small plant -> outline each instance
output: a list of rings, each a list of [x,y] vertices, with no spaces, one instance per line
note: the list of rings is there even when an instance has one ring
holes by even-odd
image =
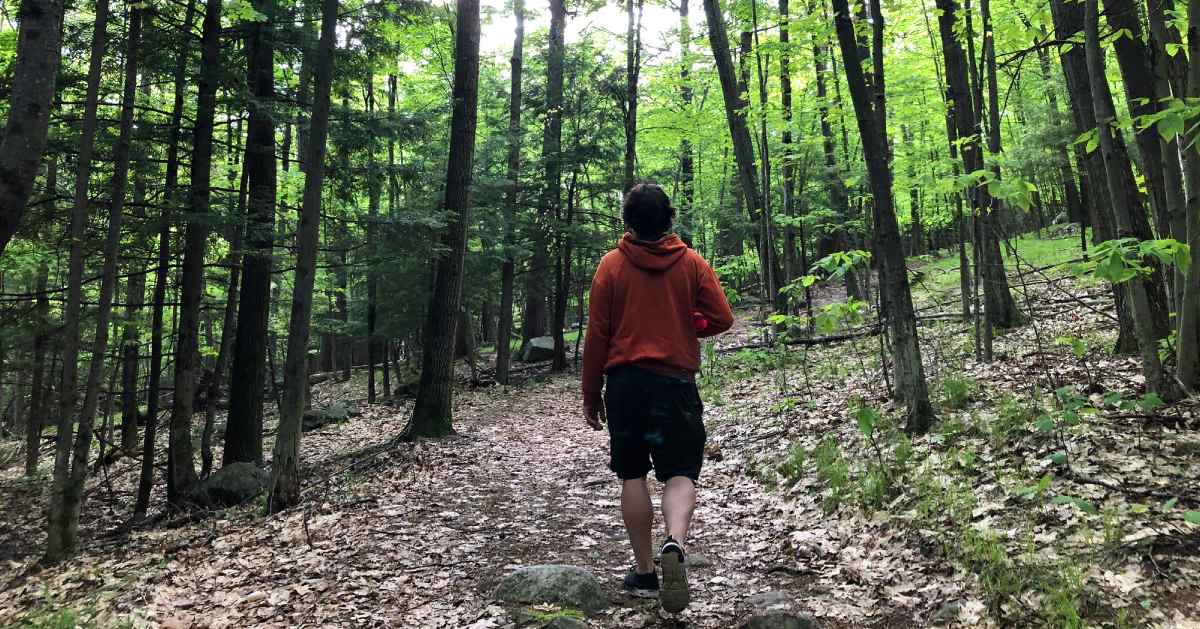
[[[963,409],[974,398],[978,391],[978,383],[972,378],[956,374],[949,374],[942,381],[941,386],[946,407],[953,409]]]
[[[818,477],[829,491],[829,495],[822,501],[823,510],[827,513],[831,513],[837,510],[848,495],[850,490],[850,471],[835,437],[831,435],[825,438],[813,453]]]
[[[795,485],[803,476],[805,472],[805,468],[809,458],[809,451],[799,442],[795,442],[789,448],[782,462],[777,466],[776,470],[788,486]]]
[[[1037,419],[1039,412],[1034,403],[1012,395],[1006,395],[1000,399],[997,408],[997,414],[994,420],[988,424],[987,429],[991,436],[993,443],[1004,443],[1009,441],[1014,434],[1024,429]]]

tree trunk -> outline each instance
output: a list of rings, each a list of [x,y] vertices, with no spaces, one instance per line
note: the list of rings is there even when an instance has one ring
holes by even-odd
[[[881,292],[888,292],[888,322],[896,363],[896,398],[908,408],[906,431],[920,435],[928,430],[935,416],[929,402],[917,333],[917,329],[900,237],[895,215],[891,175],[887,158],[886,130],[878,126],[879,118],[873,109],[872,98],[863,74],[859,48],[846,0],[833,0],[836,29],[861,138],[873,194],[875,236],[882,269]],[[882,14],[875,14],[873,18],[882,26]]]
[[[376,150],[375,135],[371,134],[367,144],[368,158],[368,222],[366,227],[367,247],[369,254],[367,277],[367,342],[368,364],[368,403],[373,404],[376,400],[376,366],[378,362],[377,313],[378,274],[377,269],[378,250],[377,235],[382,189],[376,166],[375,156]],[[374,71],[368,73],[367,98],[368,117],[374,122],[376,112],[374,82]]]
[[[1086,0],[1084,20],[1086,62],[1094,96],[1093,106],[1099,129],[1099,146],[1107,175],[1108,188],[1120,236],[1125,237],[1135,236],[1132,205],[1141,203],[1136,187],[1130,186],[1132,175],[1129,159],[1122,146],[1115,143],[1112,125],[1115,116],[1109,91],[1099,37],[1097,0]],[[1147,390],[1166,393],[1167,384],[1159,358],[1156,333],[1147,284],[1140,276],[1126,282],[1133,312]]]
[[[1093,243],[1098,244],[1116,238],[1116,232],[1107,187],[1107,176],[1101,156],[1098,151],[1082,154],[1081,161],[1085,173],[1087,209],[1093,230]],[[1084,52],[1081,46],[1072,46],[1060,52],[1060,59],[1071,102],[1071,108],[1077,132],[1082,133],[1098,128],[1093,105],[1094,100]],[[1060,41],[1068,41],[1078,36],[1083,28],[1083,7],[1080,3],[1052,0],[1050,5],[1055,28],[1055,38]],[[1137,350],[1137,339],[1132,312],[1128,306],[1127,287],[1117,284],[1113,289],[1119,328],[1115,351],[1119,353],[1130,353]],[[1124,146],[1122,136],[1116,135],[1113,139],[1116,144]]]
[[[496,381],[501,384],[508,384],[511,352],[511,334],[513,319],[515,260],[514,256],[516,215],[518,203],[520,166],[522,85],[524,26],[524,0],[514,0],[513,10],[516,23],[511,63],[508,137],[507,142],[507,183],[505,193],[505,257],[501,273],[501,292],[500,315],[496,346]]]
[[[154,478],[154,455],[160,402],[159,398],[162,370],[164,326],[164,315],[170,258],[172,210],[180,202],[178,187],[179,155],[186,88],[185,82],[190,42],[186,42],[177,52],[173,81],[174,87],[174,100],[168,140],[164,198],[166,202],[159,221],[158,263],[155,275],[151,338],[151,361],[148,377],[147,424],[143,433],[143,449],[138,491],[134,509],[134,519],[142,519],[147,512]],[[189,0],[184,19],[184,32],[191,32],[195,17],[197,0]]]
[[[734,150],[738,181],[742,197],[752,216],[756,216],[762,207],[758,184],[752,139],[745,119],[747,104],[735,73],[722,11],[719,0],[704,0],[710,42],[721,85],[727,121]],[[764,284],[770,273],[762,266]]]
[[[795,217],[795,161],[796,157],[792,143],[792,85],[790,71],[790,20],[788,0],[779,0],[780,28],[780,99],[784,127],[782,133],[783,154],[782,158],[783,198],[783,213],[789,220]],[[796,258],[796,231],[790,222],[784,229],[783,272],[781,284],[786,286],[806,270],[798,268],[799,264]]]
[[[452,431],[453,344],[456,320],[459,310],[467,244],[478,96],[480,20],[478,0],[458,0],[455,51],[455,66],[449,155],[445,193],[445,208],[451,215],[442,242],[447,252],[436,263],[436,281],[428,308],[419,389],[408,434],[409,438],[444,436]],[[550,65],[560,65],[561,47],[554,43],[556,29],[560,44],[565,13],[561,0],[552,0],[551,55]],[[557,124],[555,129],[547,131],[547,138],[554,141],[547,155],[557,155]],[[552,77],[550,91],[558,93],[561,102],[561,64],[557,88]],[[561,110],[550,117],[561,119]],[[464,321],[458,325],[470,325]]]
[[[241,325],[236,316],[240,292],[239,287],[242,270],[242,254],[244,235],[242,222],[238,221],[231,229],[232,233],[229,238],[230,251],[227,257],[230,272],[223,315],[221,338],[218,353],[208,385],[201,450],[201,478],[207,478],[212,470],[213,461],[212,444],[217,407],[238,329]],[[234,216],[243,217],[246,212],[249,174],[246,168],[247,160],[243,157],[237,200],[232,211]],[[229,439],[229,417],[227,412],[225,447],[227,451]],[[260,379],[258,390],[262,391],[262,383]],[[236,151],[232,142],[229,150]],[[261,438],[256,440],[261,443]]]
[[[272,23],[276,4],[273,0],[254,0],[255,9],[268,17],[265,21],[248,22],[245,43],[247,55],[247,82],[252,97],[247,101],[249,110],[244,169],[248,195],[242,285],[238,301],[237,321],[222,466],[237,462],[263,462],[262,422],[268,329],[272,301],[271,296],[277,179],[275,125],[274,44],[276,36]]]
[[[127,290],[126,318],[123,325],[122,346],[122,389],[121,400],[122,404],[121,431],[121,448],[125,454],[132,456],[136,453],[138,432],[139,330],[137,318],[145,297],[145,272],[140,270],[128,277]]]
[[[680,193],[677,205],[677,230],[686,244],[692,245],[697,231],[693,209],[695,194],[695,160],[693,148],[686,131],[680,143]],[[691,33],[688,0],[679,0],[680,28],[679,38],[681,59],[680,80],[680,94],[682,107],[686,115],[691,115],[694,97],[694,91],[691,78],[691,58],[690,47]]]
[[[96,2],[94,26],[81,133],[78,143],[74,199],[68,235],[70,246],[67,301],[64,307],[62,336],[63,342],[63,370],[60,391],[54,472],[48,511],[48,535],[44,563],[56,563],[74,553],[78,542],[70,517],[81,497],[72,491],[72,440],[75,435],[78,392],[78,373],[85,230],[89,211],[89,187],[97,124],[97,110],[103,58],[106,52],[109,8],[107,0]],[[79,417],[79,442],[85,439],[90,447],[91,425],[85,426],[82,413]],[[103,363],[103,353],[93,356],[93,362]],[[98,329],[97,335],[105,333]]]
[[[563,67],[565,51],[564,41],[566,13],[564,0],[550,0],[551,19],[547,57],[546,120],[543,130],[543,159],[545,163],[545,177],[534,232],[533,252],[527,282],[522,334],[523,346],[532,338],[545,336],[546,332],[550,232],[549,217],[554,215],[560,201],[561,157],[560,153],[563,99]]]
[[[980,129],[969,87],[969,70],[967,57],[958,41],[955,26],[958,7],[956,0],[938,0],[936,4],[941,12],[938,19],[946,70],[949,106],[953,109],[958,137],[972,139],[962,143],[961,154],[966,172],[971,174],[985,168],[979,134]],[[983,187],[976,187],[971,193],[977,224],[976,234],[979,257],[977,263],[980,282],[983,286],[987,324],[996,327],[1010,327],[1020,322],[1020,314],[1010,293],[999,247],[1000,226],[991,197]]]
[[[60,60],[63,26],[64,0],[23,0],[19,6],[17,18],[19,29],[12,68],[10,105],[4,133],[0,142],[0,256],[16,232],[32,191],[47,142],[47,135]]]
[[[46,414],[48,410],[47,397],[50,387],[47,381],[47,371],[45,365],[47,343],[52,331],[48,294],[49,268],[48,264],[44,259],[39,265],[37,274],[35,311],[37,326],[33,342],[33,370],[30,394],[30,403],[26,435],[26,445],[25,476],[30,477],[36,476],[41,450],[41,438]],[[56,209],[58,159],[53,155],[49,161],[46,182],[46,195],[51,210]],[[49,373],[49,378],[53,379],[53,369]]]
[[[624,174],[622,192],[628,192],[635,183],[638,94],[638,84],[641,66],[641,22],[644,0],[625,0],[628,22],[626,42],[626,83],[624,119],[625,135]]]
[[[557,231],[557,264],[555,281],[554,318],[553,325],[554,341],[552,371],[563,371],[567,368],[566,349],[564,330],[571,286],[572,241],[571,230],[574,222],[578,171],[573,169],[568,187],[567,202],[567,210],[564,216],[556,216],[556,223],[561,226]]]
[[[303,202],[297,233],[297,255],[284,378],[285,383],[271,470],[271,487],[267,506],[273,514],[299,502],[300,483],[298,464],[301,421],[306,404],[308,376],[307,361],[321,209],[325,169],[326,143],[329,127],[330,103],[339,0],[322,0],[322,24],[315,65],[315,91],[307,149],[307,163]]]
[[[1200,388],[1200,261],[1196,258],[1200,249],[1200,143],[1200,131],[1193,127],[1183,143],[1185,147],[1187,234],[1192,254],[1192,262],[1185,278],[1179,314],[1180,318],[1177,349],[1178,377],[1184,388],[1195,394]],[[1200,0],[1188,0],[1188,53],[1191,60],[1188,66],[1187,79],[1187,98],[1192,99],[1200,98]]]
[[[191,214],[186,223],[185,244],[180,287],[181,299],[176,346],[173,403],[170,424],[168,501],[177,506],[186,501],[197,480],[192,443],[192,418],[200,368],[199,345],[199,321],[204,281],[204,259],[207,245],[211,190],[210,184],[216,93],[220,76],[220,15],[222,7],[220,0],[208,0],[203,28],[200,71],[191,163],[189,206]]]

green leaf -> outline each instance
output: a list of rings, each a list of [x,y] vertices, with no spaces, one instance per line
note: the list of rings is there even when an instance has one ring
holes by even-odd
[[[1200,511],[1187,511],[1184,515],[1185,521],[1191,524],[1200,525]]]
[[[1093,504],[1086,500],[1077,497],[1064,495],[1057,495],[1052,498],[1052,501],[1057,504],[1067,504],[1072,505],[1087,513],[1094,515],[1098,514],[1098,510]]]
[[[873,434],[876,425],[879,418],[879,413],[874,408],[864,405],[857,410],[856,415],[857,423],[860,431],[864,436],[869,437]]]
[[[1050,455],[1050,460],[1057,465],[1062,465],[1066,463],[1068,458],[1066,454],[1061,452],[1057,452]]]
[[[1161,511],[1169,511],[1173,509],[1178,502],[1178,497],[1173,497],[1163,502],[1161,506]]]
[[[1051,417],[1045,416],[1034,423],[1035,428],[1041,432],[1049,432],[1053,430],[1055,425],[1054,421]]]

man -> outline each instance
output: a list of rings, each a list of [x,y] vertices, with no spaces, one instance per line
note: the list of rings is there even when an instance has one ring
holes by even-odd
[[[684,609],[689,601],[684,548],[696,500],[695,484],[701,470],[706,434],[702,419],[703,406],[694,379],[700,365],[699,337],[713,336],[731,328],[734,315],[713,270],[702,257],[688,247],[671,231],[675,210],[659,185],[644,183],[628,191],[623,206],[623,217],[628,230],[616,249],[602,259],[592,284],[582,378],[585,418],[595,431],[607,420],[609,426],[612,469],[622,481],[621,509],[636,561],[623,582],[625,589],[638,596],[652,596],[660,591],[651,545],[653,510],[645,476],[652,467],[664,488],[661,502],[667,536],[658,556],[663,570],[661,606],[672,614]],[[606,376],[607,384],[603,401],[601,393]]]

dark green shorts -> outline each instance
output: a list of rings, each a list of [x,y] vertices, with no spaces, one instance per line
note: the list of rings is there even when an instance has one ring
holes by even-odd
[[[607,375],[605,399],[610,438],[611,453],[610,468],[623,480],[641,478],[653,467],[657,479],[663,482],[675,476],[684,476],[697,481],[701,470],[706,434],[703,422],[703,405],[694,381],[660,374],[634,366],[623,366],[612,369]]]

